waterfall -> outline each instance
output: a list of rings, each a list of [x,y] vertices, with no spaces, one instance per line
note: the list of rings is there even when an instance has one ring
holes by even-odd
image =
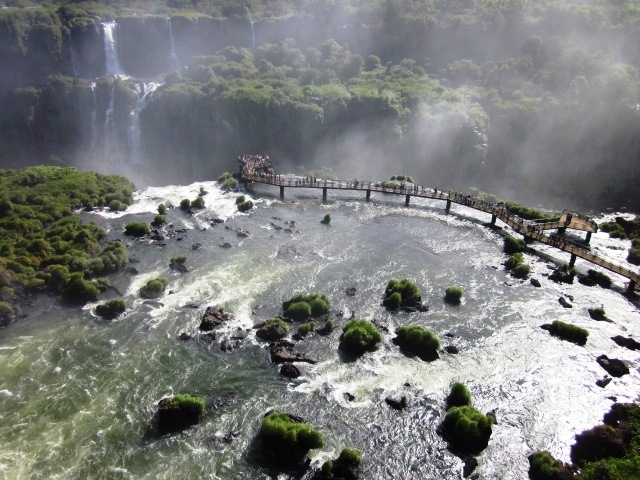
[[[255,23],[250,11],[247,8],[247,17],[251,27],[251,39],[252,53],[256,54],[255,53],[256,44],[255,43],[255,38],[254,23]]]
[[[125,76],[125,74],[119,62],[117,38],[117,24],[114,20],[109,22],[103,22],[102,24],[104,35],[104,50],[106,62],[106,71],[107,75]]]
[[[93,108],[91,114],[91,152],[94,157],[96,152],[98,131],[97,118],[97,104],[96,85],[95,81],[90,84],[92,94],[93,104]]]
[[[152,83],[143,83],[135,84],[133,89],[136,93],[138,98],[134,107],[129,114],[129,128],[128,132],[129,152],[129,161],[131,164],[140,165],[143,163],[141,153],[142,140],[140,126],[140,112],[146,107],[148,100],[152,94],[160,84],[151,82]]]
[[[72,69],[73,77],[78,77],[77,62],[76,52],[74,47],[73,44],[73,38],[70,32],[69,33],[69,42],[70,56]]]
[[[169,17],[167,21],[169,33],[170,51],[170,68],[174,71],[179,71],[180,67],[178,59],[175,50],[174,38],[173,34],[171,18]]]
[[[114,108],[115,86],[115,82],[111,89],[111,91],[108,106],[105,112],[105,118],[103,140],[103,151],[105,159],[113,163],[122,164],[121,159],[118,154],[116,131],[114,117]]]

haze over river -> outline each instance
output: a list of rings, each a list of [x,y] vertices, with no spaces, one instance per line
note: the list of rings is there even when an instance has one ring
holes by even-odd
[[[464,382],[473,393],[473,405],[484,413],[495,409],[497,421],[487,448],[478,457],[480,479],[527,479],[528,454],[545,449],[567,462],[574,435],[601,422],[615,395],[618,402],[636,402],[640,388],[637,353],[618,346],[609,338],[616,335],[640,337],[639,308],[622,295],[623,279],[611,273],[615,289],[557,284],[546,278],[555,264],[536,255],[524,254],[542,288],[512,278],[503,268],[502,233],[482,226],[490,218],[455,204],[447,216],[442,201],[413,199],[408,209],[402,196],[372,195],[372,202],[364,202],[364,193],[330,192],[327,204],[322,204],[321,191],[288,189],[282,202],[276,188],[258,187],[252,197],[256,207],[248,214],[237,213],[234,193],[223,194],[214,182],[199,182],[192,185],[151,188],[135,193],[135,203],[124,213],[85,213],[82,219],[101,223],[109,240],[119,238],[128,244],[137,274],[122,272],[109,278],[124,297],[128,310],[113,322],[104,321],[92,314],[95,303],[78,310],[66,307],[50,296],[37,297],[25,317],[0,332],[0,477],[8,479],[176,479],[261,479],[279,475],[260,464],[255,439],[263,414],[273,407],[302,417],[324,435],[325,447],[310,452],[314,468],[349,446],[363,451],[362,479],[461,479],[463,463],[435,431],[445,414],[445,398],[453,381]],[[336,328],[328,337],[314,334],[297,343],[297,349],[319,360],[316,365],[298,364],[302,374],[297,380],[286,380],[270,362],[266,343],[256,339],[252,326],[280,313],[281,303],[296,293],[325,292],[331,300]],[[201,395],[208,401],[204,421],[180,434],[159,436],[153,433],[152,422],[160,398],[179,392]],[[153,220],[158,204],[196,198],[202,185],[206,190],[204,210],[191,217],[177,208],[168,211],[167,220],[176,229],[188,229],[161,243],[124,237],[125,223]],[[379,348],[354,361],[343,358],[338,349],[340,331],[353,311],[360,318],[378,320],[390,328]],[[392,342],[396,327],[416,322],[460,350],[429,363],[404,356]],[[386,285],[390,278],[414,280],[430,310],[424,313],[389,313],[379,304]],[[180,332],[195,332],[208,305],[222,306],[235,317],[212,342],[196,335],[192,341],[180,341]],[[588,343],[583,347],[557,339],[538,327],[557,319],[589,329]],[[595,382],[607,374],[594,360],[601,354],[627,361],[632,372],[600,389]],[[609,257],[624,259],[628,242],[595,233],[591,247]],[[162,275],[170,281],[166,293],[156,301],[143,301],[136,292],[148,279]],[[248,328],[248,337],[233,352],[221,352],[219,340]],[[459,286],[465,291],[461,306],[449,306],[442,301],[447,286]],[[170,258],[186,254],[189,273],[179,273],[169,268]],[[612,323],[591,320],[586,309],[603,305]],[[400,413],[388,407],[385,397],[409,398],[409,407]],[[559,296],[571,295],[573,308],[561,308]],[[568,262],[568,254],[548,250],[562,262]],[[319,223],[327,212],[332,215],[329,226]],[[592,266],[578,260],[577,268],[584,272]],[[234,229],[248,231],[249,237],[240,237]],[[350,286],[356,289],[355,297],[344,293]],[[109,291],[101,300],[118,296]],[[212,226],[212,218],[226,221]]]

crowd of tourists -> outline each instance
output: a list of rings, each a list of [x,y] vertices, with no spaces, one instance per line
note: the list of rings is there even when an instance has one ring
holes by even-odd
[[[238,161],[241,166],[243,174],[251,175],[255,175],[258,171],[266,169],[271,167],[271,161],[269,155],[252,154],[246,155],[238,156]]]

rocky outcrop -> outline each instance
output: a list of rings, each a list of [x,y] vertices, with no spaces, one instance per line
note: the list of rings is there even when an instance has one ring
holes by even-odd
[[[599,365],[609,373],[612,377],[620,377],[624,375],[629,374],[629,370],[626,364],[622,360],[616,359],[611,359],[604,355],[600,355],[596,360]]]
[[[271,361],[274,363],[303,362],[315,364],[316,360],[305,354],[295,351],[294,348],[295,344],[285,340],[281,340],[271,344],[269,348]]]
[[[632,350],[640,350],[640,342],[637,341],[630,337],[624,337],[619,335],[610,338],[617,344],[622,347]]]
[[[222,307],[213,306],[209,306],[203,315],[199,329],[201,331],[210,331],[228,321],[233,319],[233,315],[229,313],[224,312]]]
[[[282,325],[276,322],[265,322],[259,326],[256,332],[256,336],[260,339],[273,342],[281,339],[287,336],[288,332]]]
[[[301,373],[300,372],[300,371],[296,366],[291,363],[284,363],[280,368],[280,374],[285,377],[294,379],[299,377]]]
[[[572,305],[566,300],[564,296],[560,296],[558,300],[561,305],[565,308],[573,308],[573,305]]]

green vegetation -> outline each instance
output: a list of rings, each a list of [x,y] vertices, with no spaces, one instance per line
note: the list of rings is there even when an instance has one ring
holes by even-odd
[[[589,333],[586,329],[562,322],[556,320],[550,325],[549,332],[553,335],[565,340],[581,345],[585,345],[586,344]]]
[[[580,277],[579,280],[580,283],[590,286],[597,285],[603,288],[610,288],[612,283],[612,279],[604,273],[589,269],[586,276]]]
[[[169,407],[192,412],[201,418],[204,415],[206,407],[206,403],[204,398],[190,395],[188,394],[181,394],[179,393],[168,399],[166,403]]]
[[[164,292],[168,283],[167,279],[160,277],[159,277],[148,280],[144,286],[139,289],[139,294],[142,298],[151,299],[157,298],[161,296]]]
[[[149,233],[149,224],[142,222],[133,222],[125,225],[125,234],[130,236],[139,237],[143,237]]]
[[[356,472],[358,471],[362,458],[362,451],[352,448],[344,448],[337,459],[329,460],[323,463],[320,473],[315,478],[319,480],[324,480],[358,478]]]
[[[170,263],[184,264],[186,261],[187,257],[185,256],[172,256],[170,259]]]
[[[410,280],[406,279],[400,280],[391,279],[387,284],[383,300],[383,305],[390,310],[395,310],[406,307],[412,307],[421,304],[421,298],[419,290],[416,284]]]
[[[565,468],[562,462],[556,459],[547,451],[536,451],[529,458],[529,478],[532,480],[560,480],[563,478],[559,476],[565,472]]]
[[[513,276],[517,278],[525,278],[530,274],[530,270],[531,270],[529,265],[522,263],[516,266],[512,271]]]
[[[288,323],[281,318],[279,317],[275,317],[271,319],[270,319],[265,322],[266,325],[276,325],[280,326],[283,330],[287,332],[289,331],[289,327]]]
[[[165,204],[162,203],[158,205],[157,210],[159,215],[163,215],[163,217],[166,213],[167,208]]]
[[[419,357],[424,360],[432,360],[438,358],[438,351],[441,345],[440,341],[433,333],[421,326],[417,325],[401,326],[396,331],[397,336],[394,340],[401,348],[411,354]]]
[[[236,198],[236,202],[235,200],[236,205],[238,205],[246,201],[246,199],[245,195],[238,195]]]
[[[110,320],[115,318],[119,315],[124,312],[126,308],[124,300],[120,299],[114,299],[100,304],[96,306],[95,310],[95,314],[107,320]]]
[[[412,177],[408,175],[404,174],[399,174],[401,175],[394,175],[390,177],[391,182],[392,181],[405,181],[410,183],[414,183],[414,181]]]
[[[490,417],[482,413],[470,406],[455,406],[448,409],[441,427],[442,435],[450,444],[453,449],[460,452],[469,453],[475,453],[484,449],[487,445],[492,432],[492,421]]]
[[[238,210],[241,212],[246,212],[252,209],[254,205],[252,201],[250,200],[246,200],[237,205]]]
[[[297,333],[301,336],[305,336],[309,334],[310,332],[314,331],[316,324],[316,323],[312,321],[310,322],[298,325]]]
[[[307,424],[296,420],[291,416],[284,413],[272,412],[265,416],[262,422],[259,434],[260,439],[264,447],[272,452],[280,460],[289,463],[293,463],[307,454],[310,449],[320,448],[325,445],[322,435]]]
[[[445,291],[445,296],[444,298],[445,302],[453,304],[460,304],[462,296],[463,296],[463,292],[461,288],[451,286],[453,287],[447,287]]]
[[[611,238],[618,238],[622,239],[629,238],[633,240],[627,256],[627,261],[635,265],[640,265],[640,216],[636,216],[633,220],[627,220],[622,217],[616,217],[614,222],[606,222],[599,225],[600,231],[608,232]]]
[[[191,207],[200,209],[205,207],[205,201],[203,197],[202,196],[198,196],[197,198],[192,201],[191,202]]]
[[[154,216],[153,225],[156,226],[160,226],[166,223],[166,216],[161,214],[159,214]]]
[[[450,393],[447,398],[447,408],[457,407],[464,406],[471,406],[471,393],[465,385],[459,382],[454,382],[451,387]]]
[[[311,318],[319,317],[328,313],[331,307],[331,303],[329,299],[326,295],[317,293],[311,294],[295,294],[292,298],[287,301],[283,302],[283,308],[284,316],[295,321],[302,321]]]
[[[328,225],[331,221],[331,215],[332,214],[329,213],[325,214],[323,219],[322,222],[323,224],[327,224]]]
[[[185,198],[186,199],[182,199],[180,203],[180,208],[184,211],[188,211],[191,207],[191,202],[190,200]]]
[[[353,318],[343,327],[343,332],[340,338],[340,348],[351,353],[358,355],[375,348],[376,344],[382,341],[382,335],[374,325],[370,321]]]
[[[510,235],[506,235],[504,238],[504,244],[503,251],[507,254],[511,255],[516,253],[523,252],[528,248],[524,240],[516,238]]]
[[[132,201],[133,185],[122,177],[79,172],[73,168],[49,167],[31,167],[18,170],[0,170],[0,287],[10,289],[12,293],[4,301],[11,302],[17,289],[32,289],[47,285],[56,293],[62,293],[66,300],[82,302],[95,299],[99,292],[97,286],[89,281],[91,277],[110,273],[123,267],[128,261],[128,254],[124,245],[119,242],[111,242],[101,250],[100,242],[106,233],[94,223],[83,224],[78,217],[71,215],[74,211],[89,207],[104,207],[115,199],[129,205]]]
[[[520,205],[515,202],[511,201],[507,201],[505,204],[506,209],[512,214],[520,217],[526,220],[539,220],[543,219],[548,220],[555,218],[559,218],[558,214],[546,214],[535,210],[525,206]]]

